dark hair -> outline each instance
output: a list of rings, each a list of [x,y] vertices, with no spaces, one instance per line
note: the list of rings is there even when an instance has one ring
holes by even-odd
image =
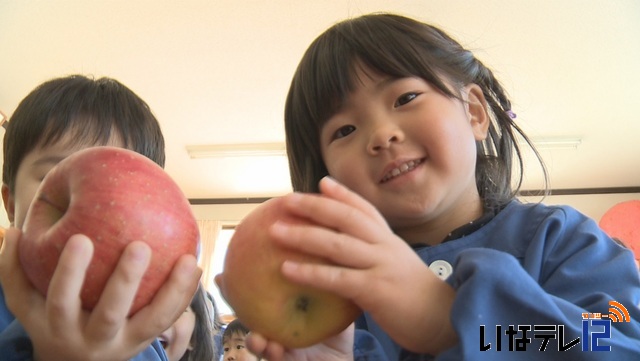
[[[242,324],[240,320],[236,318],[227,325],[224,331],[222,339],[223,343],[230,339],[231,338],[233,334],[247,335],[250,331],[244,324]]]
[[[29,93],[19,104],[9,121],[4,138],[3,182],[8,186],[10,192],[14,192],[17,171],[24,157],[35,148],[47,146],[60,140],[63,136],[72,144],[81,144],[104,145],[115,136],[123,142],[124,147],[133,150],[146,156],[163,167],[165,160],[164,139],[158,122],[147,104],[131,90],[116,80],[104,77],[96,80],[80,75],[72,75],[46,81]],[[67,136],[70,131],[72,136]]]
[[[217,306],[215,302],[214,296],[209,292],[205,291],[205,295],[211,307],[210,311],[213,313],[209,316],[211,316],[212,322],[212,327],[215,333],[216,333],[222,329],[224,325],[220,317],[219,311]]]
[[[209,361],[214,360],[215,351],[214,346],[214,337],[213,333],[214,329],[212,316],[211,316],[207,305],[208,299],[202,285],[200,284],[191,302],[190,306],[195,315],[195,325],[190,342],[192,346],[192,350],[187,350],[184,355],[180,358],[180,361]]]
[[[545,175],[545,187],[547,182],[546,169],[540,157],[530,141],[510,116],[511,105],[506,93],[491,71],[456,41],[436,27],[394,14],[371,14],[337,23],[315,39],[305,53],[293,77],[285,107],[285,125],[287,149],[293,190],[307,192],[318,192],[318,181],[328,173],[322,158],[319,135],[322,127],[329,118],[334,115],[357,84],[356,69],[360,66],[394,77],[400,78],[417,76],[432,84],[448,97],[457,98],[461,97],[446,86],[445,79],[458,87],[473,83],[480,85],[490,110],[491,123],[487,139],[478,143],[478,154],[476,166],[477,187],[486,209],[498,209],[514,198],[522,183],[522,157],[516,136],[521,136],[531,147],[537,156]],[[518,161],[519,175],[516,185],[512,187],[513,153]]]

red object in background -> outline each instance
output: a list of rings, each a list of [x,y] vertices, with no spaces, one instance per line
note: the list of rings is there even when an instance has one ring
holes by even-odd
[[[619,239],[633,251],[637,260],[640,259],[640,200],[632,200],[616,204],[605,213],[600,220],[599,225],[610,237]]]

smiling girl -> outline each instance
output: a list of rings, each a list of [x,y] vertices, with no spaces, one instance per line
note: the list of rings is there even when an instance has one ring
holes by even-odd
[[[294,215],[309,219],[314,225],[277,223],[269,230],[276,241],[285,247],[331,260],[335,264],[327,266],[286,261],[281,268],[284,276],[295,282],[327,290],[352,300],[366,312],[356,323],[355,346],[351,355],[348,330],[335,338],[305,350],[288,350],[255,334],[248,344],[252,350],[275,360],[284,356],[301,359],[322,348],[333,348],[334,353],[324,353],[325,359],[456,360],[492,360],[539,357],[546,359],[602,359],[602,353],[582,351],[582,344],[560,353],[561,346],[583,339],[583,314],[608,314],[612,299],[627,307],[632,322],[610,322],[610,334],[605,343],[617,359],[634,359],[640,352],[640,283],[631,252],[616,244],[594,222],[571,207],[521,203],[517,198],[522,170],[518,136],[528,141],[515,122],[510,100],[492,71],[443,31],[425,23],[393,14],[372,14],[338,23],[319,36],[305,53],[294,76],[287,99],[285,115],[288,154],[294,193],[285,197],[286,208]],[[555,335],[541,353],[542,339],[533,335],[535,325],[553,325]],[[503,331],[515,324],[518,352],[514,353],[514,335]]]

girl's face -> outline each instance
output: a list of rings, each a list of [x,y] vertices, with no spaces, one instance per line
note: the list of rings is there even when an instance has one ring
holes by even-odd
[[[237,332],[228,337],[225,338],[223,344],[223,361],[253,361],[258,360],[258,357],[249,352],[245,345],[245,337],[247,336]]]
[[[358,74],[359,84],[336,114],[321,129],[321,149],[323,158],[330,175],[369,201],[382,213],[395,231],[408,242],[439,242],[453,229],[480,216],[482,211],[482,206],[475,182],[476,141],[485,139],[489,122],[486,110],[486,103],[479,87],[471,85],[459,90],[464,101],[446,96],[421,78],[393,78],[373,72],[360,70]],[[424,239],[425,231],[434,232],[430,235],[441,239]],[[418,239],[411,239],[414,232],[423,235]]]
[[[166,330],[160,335],[159,339],[165,350],[165,352],[169,361],[179,361],[186,351],[192,348],[191,343],[191,339],[195,326],[196,319],[195,314],[189,306],[185,311],[175,322],[170,328]]]

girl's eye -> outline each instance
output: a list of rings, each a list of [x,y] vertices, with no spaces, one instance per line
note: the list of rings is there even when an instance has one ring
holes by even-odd
[[[230,348],[228,347],[224,347],[223,350],[225,352],[229,352]]]
[[[243,345],[237,345],[237,349],[240,350],[244,349],[246,347]]]
[[[355,126],[351,125],[347,125],[340,127],[334,134],[333,140],[334,139],[339,139],[344,137],[356,130]]]
[[[410,102],[416,98],[419,94],[415,92],[410,92],[408,93],[402,94],[396,101],[394,105],[394,107],[398,107],[406,104]]]

